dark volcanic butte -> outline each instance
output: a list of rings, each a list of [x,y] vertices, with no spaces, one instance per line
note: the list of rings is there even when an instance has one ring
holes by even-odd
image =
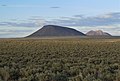
[[[85,34],[74,29],[60,26],[52,25],[47,25],[43,27],[37,31],[27,37],[47,37],[58,36],[56,37],[63,36],[85,36]]]

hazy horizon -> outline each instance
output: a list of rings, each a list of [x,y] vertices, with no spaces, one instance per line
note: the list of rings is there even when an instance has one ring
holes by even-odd
[[[91,30],[101,30],[109,33],[114,36],[120,36],[120,1],[118,0],[65,0],[23,0],[17,1],[19,0],[0,0],[0,38],[20,37],[24,37],[28,35],[41,28],[42,26],[47,25],[56,25],[68,27],[73,28],[84,33],[86,33]]]

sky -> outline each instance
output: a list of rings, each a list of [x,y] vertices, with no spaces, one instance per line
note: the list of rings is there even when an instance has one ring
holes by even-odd
[[[0,38],[5,38],[24,37],[34,32],[42,27],[42,26],[51,24],[54,25],[66,26],[67,27],[73,28],[82,32],[85,33],[91,30],[102,30],[111,34],[115,36],[120,36],[120,0],[0,0]]]

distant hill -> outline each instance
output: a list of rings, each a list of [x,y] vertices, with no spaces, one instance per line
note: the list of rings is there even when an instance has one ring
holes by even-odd
[[[56,37],[61,36],[85,36],[85,34],[74,29],[60,26],[52,25],[47,25],[43,27],[37,31],[27,37],[45,37],[58,36]]]
[[[109,33],[105,32],[101,31],[103,30],[98,30],[94,31],[92,30],[86,33],[87,36],[111,36]]]

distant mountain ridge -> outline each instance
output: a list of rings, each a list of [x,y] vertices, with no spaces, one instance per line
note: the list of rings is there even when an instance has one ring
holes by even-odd
[[[101,31],[103,30],[98,30],[94,31],[92,30],[86,33],[87,36],[110,36],[112,35],[106,32]]]
[[[62,36],[87,36],[85,34],[81,32],[71,28],[59,26],[53,25],[46,25],[44,26],[40,29],[32,34],[26,37],[46,37],[59,36],[57,37]]]

